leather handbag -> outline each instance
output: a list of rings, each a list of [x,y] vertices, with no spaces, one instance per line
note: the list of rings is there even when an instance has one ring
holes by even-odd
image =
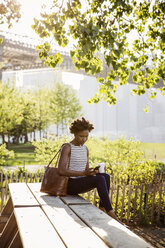
[[[65,176],[61,176],[59,173],[59,169],[57,166],[61,152],[62,148],[64,145],[64,143],[58,152],[57,152],[53,158],[49,163],[45,169],[40,191],[51,195],[58,196],[65,196],[67,193],[67,186],[69,177]],[[55,167],[50,167],[52,161],[57,157],[57,161],[56,162]],[[68,166],[69,168],[69,163]],[[58,158],[57,156],[58,155]]]

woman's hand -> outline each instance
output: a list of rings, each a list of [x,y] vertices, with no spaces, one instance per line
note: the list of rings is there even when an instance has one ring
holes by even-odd
[[[97,174],[97,170],[96,172],[93,168],[90,168],[84,171],[86,177],[87,176],[92,176]]]

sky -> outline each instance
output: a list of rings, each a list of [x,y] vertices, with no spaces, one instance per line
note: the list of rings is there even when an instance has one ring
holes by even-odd
[[[34,22],[33,19],[35,18],[39,18],[40,16],[41,6],[45,3],[51,1],[41,0],[17,0],[21,5],[21,16],[20,20],[16,23],[16,22],[13,23],[13,27],[9,29],[8,29],[6,25],[1,26],[0,29],[21,35],[26,35],[32,37],[36,37],[37,39],[37,36],[31,26]]]
[[[38,35],[35,32],[31,27],[32,24],[34,24],[33,18],[40,18],[40,13],[42,9],[42,5],[46,3],[46,7],[49,7],[49,5],[51,2],[51,0],[17,0],[21,5],[21,17],[19,21],[16,23],[15,21],[12,28],[8,29],[7,25],[2,25],[0,26],[0,30],[1,30],[12,33],[13,34],[17,34],[23,36],[27,36],[31,38],[39,39]],[[67,84],[71,84],[73,88],[78,89],[79,89],[80,84],[80,80],[84,79],[83,78],[83,75],[72,73],[64,72],[62,76],[62,78],[63,82]]]

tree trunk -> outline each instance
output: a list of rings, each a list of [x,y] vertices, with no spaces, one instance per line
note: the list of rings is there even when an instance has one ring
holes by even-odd
[[[34,131],[33,134],[34,132],[33,141],[36,141],[36,134],[34,129]]]
[[[19,137],[21,136],[16,136],[15,139],[15,144],[19,144]]]
[[[41,129],[39,130],[40,138],[41,140]]]
[[[8,146],[10,143],[10,134],[8,134]]]
[[[4,145],[5,141],[5,136],[3,132],[1,136],[2,136],[2,142]]]
[[[62,134],[64,131],[64,124],[62,119]]]
[[[58,135],[58,129],[59,127],[57,123],[56,128],[57,126],[57,132],[56,130],[57,133],[57,137]]]
[[[30,141],[32,141],[32,132],[30,132]]]
[[[25,138],[24,143],[27,143],[28,141],[28,136],[26,132],[25,134]]]

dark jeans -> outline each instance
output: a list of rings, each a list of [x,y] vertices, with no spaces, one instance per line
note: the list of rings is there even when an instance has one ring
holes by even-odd
[[[109,196],[110,182],[110,177],[108,174],[104,173],[100,173],[95,176],[87,176],[75,178],[69,178],[68,185],[67,193],[71,195],[75,195],[80,193],[84,193],[89,191],[95,188],[97,188],[97,189],[100,199],[99,207],[103,207],[106,209],[107,213],[108,211],[113,209],[111,204]]]

